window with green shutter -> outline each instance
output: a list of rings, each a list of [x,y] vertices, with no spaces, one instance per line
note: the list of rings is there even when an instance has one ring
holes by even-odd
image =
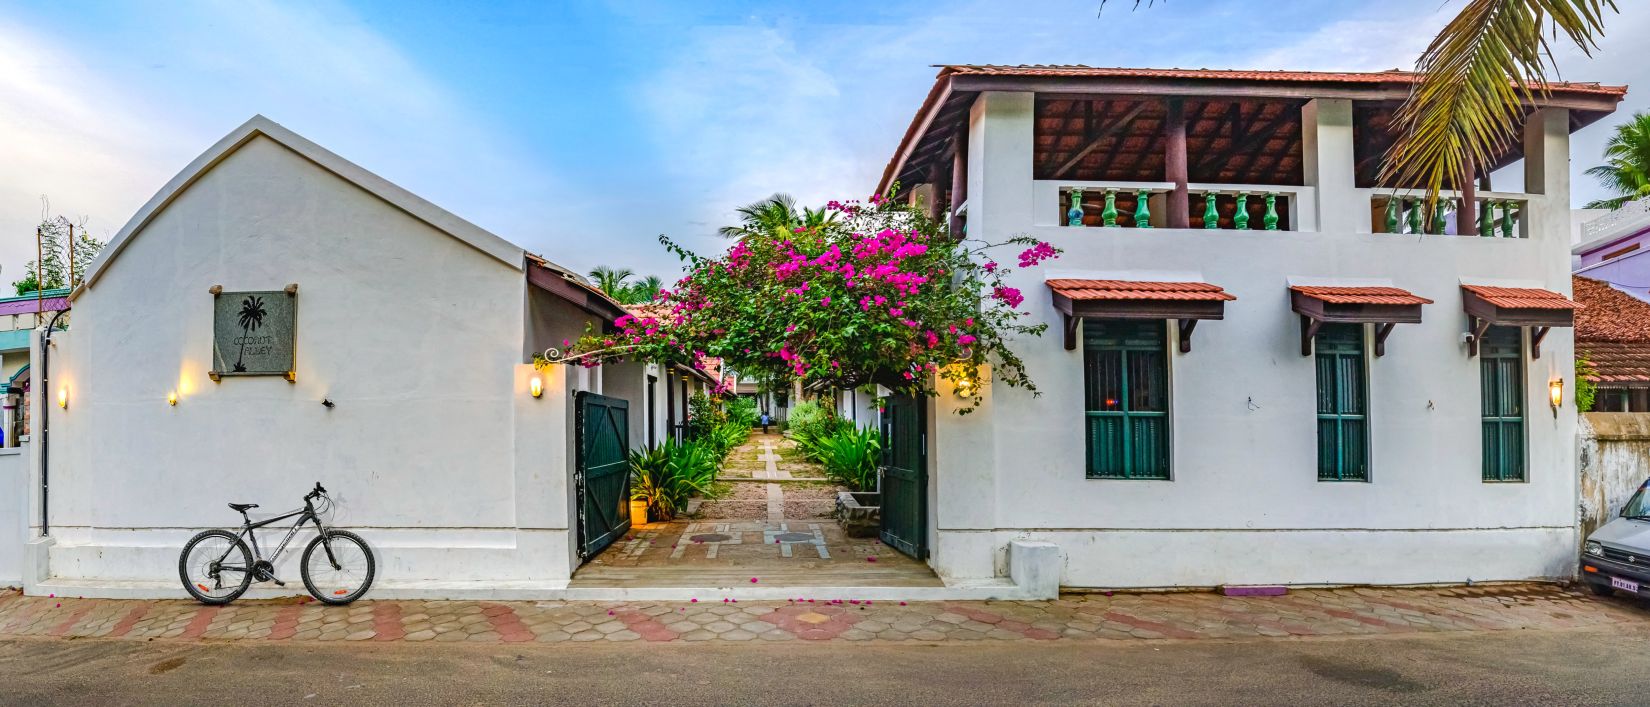
[[[1107,320],[1087,319],[1083,321],[1087,440],[1087,476],[1093,479],[1170,479],[1168,361],[1166,323],[1162,320]]]
[[[1484,481],[1525,481],[1524,367],[1521,330],[1515,327],[1489,327],[1480,346],[1482,429],[1482,477]]]
[[[1369,477],[1368,401],[1365,350],[1365,330],[1362,324],[1326,323],[1316,336],[1314,347],[1316,366],[1318,437],[1318,477],[1320,481],[1367,481]]]

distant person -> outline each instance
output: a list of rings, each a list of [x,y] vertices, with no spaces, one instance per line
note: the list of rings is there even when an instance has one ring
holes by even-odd
[[[761,414],[760,419],[763,434],[768,434],[771,421],[769,414],[765,412]]]

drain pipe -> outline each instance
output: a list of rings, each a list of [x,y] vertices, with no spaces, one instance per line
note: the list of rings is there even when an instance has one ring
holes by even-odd
[[[40,480],[40,524],[42,538],[50,535],[48,507],[49,475],[49,427],[48,422],[50,399],[37,396],[50,394],[50,351],[51,335],[55,331],[58,320],[69,308],[56,311],[48,324],[42,337],[40,351],[40,377],[42,390],[33,398],[40,403],[39,440],[41,461]]]

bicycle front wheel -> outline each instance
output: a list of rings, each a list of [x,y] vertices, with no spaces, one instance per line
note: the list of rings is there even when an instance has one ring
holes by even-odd
[[[363,539],[350,532],[333,530],[312,540],[306,548],[302,557],[301,574],[307,590],[319,601],[334,605],[348,604],[358,599],[368,591],[374,578],[375,564],[373,554]]]
[[[198,601],[210,605],[227,604],[242,595],[248,588],[252,578],[252,564],[251,554],[246,544],[239,536],[224,530],[208,530],[198,534],[184,546],[179,562],[180,577],[187,592]]]

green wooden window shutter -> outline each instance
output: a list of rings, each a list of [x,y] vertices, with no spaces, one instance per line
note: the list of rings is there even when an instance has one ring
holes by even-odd
[[[1321,328],[1314,342],[1318,408],[1318,477],[1320,481],[1367,481],[1369,477],[1369,448],[1367,380],[1363,324],[1331,323]]]
[[[1170,422],[1168,412],[1168,357],[1166,323],[1162,320],[1089,320],[1084,321],[1084,365],[1087,419],[1087,476],[1091,478],[1169,480]]]
[[[1484,481],[1525,481],[1524,367],[1521,330],[1514,327],[1490,327],[1480,348],[1481,370],[1482,444],[1482,477]]]

